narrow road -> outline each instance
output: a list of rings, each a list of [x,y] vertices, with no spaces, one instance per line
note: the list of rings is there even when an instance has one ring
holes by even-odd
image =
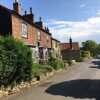
[[[58,73],[51,78],[42,83],[42,84],[34,86],[21,92],[21,93],[7,97],[1,100],[100,100],[100,65],[100,60],[96,59],[94,59],[94,60],[86,62],[81,63],[72,67],[70,70],[66,70],[62,72]]]

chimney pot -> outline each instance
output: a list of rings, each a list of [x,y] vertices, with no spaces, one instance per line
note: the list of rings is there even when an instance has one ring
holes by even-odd
[[[42,21],[42,17],[41,16],[39,20],[40,20],[41,23]]]
[[[32,7],[30,7],[30,14],[34,14],[32,12]]]
[[[13,9],[15,12],[19,14],[19,9],[20,11],[19,6],[18,0],[14,0],[16,1],[13,3]]]
[[[71,36],[69,40],[70,44],[70,49],[72,49],[73,48],[72,44],[72,40]]]
[[[49,28],[47,26],[47,32],[49,32]]]
[[[30,8],[30,13],[28,15],[26,10],[25,9],[25,14],[23,16],[24,18],[32,22],[34,22],[34,16],[32,12],[32,8]]]
[[[19,0],[15,0],[15,4],[17,2],[19,2]]]
[[[47,30],[46,26],[45,28],[45,32]]]
[[[25,9],[25,17],[27,15],[27,11]]]

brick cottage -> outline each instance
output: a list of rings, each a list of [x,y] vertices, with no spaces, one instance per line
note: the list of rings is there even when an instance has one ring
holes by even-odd
[[[13,10],[7,8],[1,5],[0,6],[0,35],[3,36],[11,36],[15,38],[16,39],[20,40],[25,43],[24,44],[28,46],[32,49],[33,61],[37,63],[38,62],[47,62],[49,55],[49,53],[53,52],[53,55],[56,57],[61,57],[62,55],[63,60],[72,59],[78,59],[80,56],[80,48],[78,42],[72,42],[72,41],[71,37],[69,43],[59,43],[61,42],[54,38],[53,38],[51,33],[50,32],[48,27],[44,27],[43,22],[41,16],[38,22],[35,22],[34,17],[34,15],[32,11],[32,8],[30,8],[30,12],[28,14],[26,10],[24,14],[25,15],[20,14],[20,9],[19,4],[17,0],[15,0],[15,2],[13,4]]]
[[[13,4],[13,10],[7,8],[1,5],[0,6],[0,35],[3,36],[11,36],[24,42],[24,44],[28,46],[32,49],[33,53],[33,58],[35,62],[40,62],[38,61],[42,62],[41,61],[43,62],[48,60],[48,55],[51,51],[53,47],[52,46],[52,35],[47,27],[44,28],[43,23],[41,17],[40,20],[37,22],[35,22],[34,19],[34,15],[32,11],[32,8],[30,8],[30,13],[29,11],[28,15],[26,10],[24,15],[21,15],[20,12],[19,3],[15,0],[15,2]]]

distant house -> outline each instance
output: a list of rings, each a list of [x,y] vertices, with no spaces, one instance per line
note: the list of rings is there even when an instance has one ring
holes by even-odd
[[[71,60],[69,59],[74,60],[75,60],[79,59],[80,55],[80,50],[79,43],[77,42],[72,42],[72,39],[70,37],[69,43],[62,43],[60,44],[62,57],[63,60]]]

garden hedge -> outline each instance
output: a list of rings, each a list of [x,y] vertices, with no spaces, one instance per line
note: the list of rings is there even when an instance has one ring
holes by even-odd
[[[9,37],[0,37],[0,86],[2,85],[7,86],[13,83],[14,82],[19,83],[23,81],[27,81],[31,80],[32,76],[31,78],[32,74],[32,54],[31,50],[20,41],[18,40],[13,39],[15,38]]]
[[[60,69],[65,67],[64,64],[63,60],[59,58],[56,58],[52,55],[54,54],[51,54],[49,55],[48,64],[51,66],[56,70]]]

